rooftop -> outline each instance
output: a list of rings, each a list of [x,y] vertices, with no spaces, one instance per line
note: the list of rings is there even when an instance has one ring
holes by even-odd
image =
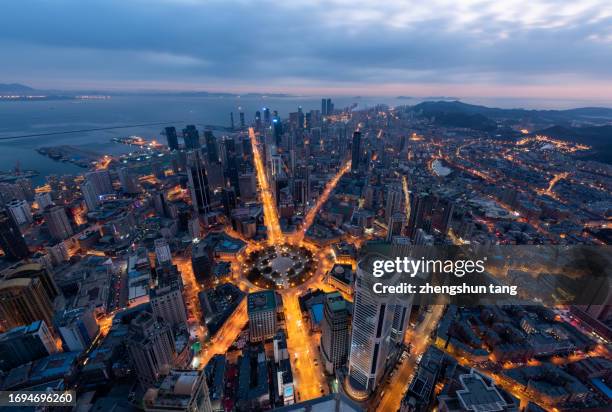
[[[271,290],[267,290],[249,294],[247,304],[249,313],[254,313],[262,311],[270,311],[276,309],[276,299],[275,292]]]

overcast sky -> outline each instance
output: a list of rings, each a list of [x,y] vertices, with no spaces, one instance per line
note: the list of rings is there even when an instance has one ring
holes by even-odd
[[[0,9],[0,83],[21,82],[38,88],[103,89],[168,89],[246,92],[281,92],[311,94],[386,95],[430,95],[609,99],[612,94],[612,0],[422,0],[414,1],[280,0],[276,1],[118,0],[91,1],[77,0],[3,0]]]

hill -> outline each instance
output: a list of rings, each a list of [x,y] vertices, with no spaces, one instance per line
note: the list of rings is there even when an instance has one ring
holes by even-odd
[[[13,83],[9,84],[0,83],[0,93],[26,93],[35,91],[35,89],[25,85],[17,83]]]

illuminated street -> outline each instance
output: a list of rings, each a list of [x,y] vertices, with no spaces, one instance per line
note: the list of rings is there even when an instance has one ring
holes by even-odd
[[[301,228],[295,233],[288,236],[288,242],[295,244],[300,244],[302,241],[307,231],[313,223],[320,210],[327,201],[330,195],[340,179],[344,174],[350,170],[351,166],[351,161],[347,160],[341,167],[337,174],[334,175],[326,185],[323,192],[312,207],[308,210]]]
[[[283,242],[283,237],[280,225],[275,201],[269,185],[266,171],[255,132],[253,128],[249,128],[249,137],[252,145],[254,165],[256,169],[257,179],[259,185],[262,204],[264,211],[264,218],[268,231],[267,235],[269,244],[279,244]]]
[[[403,342],[411,344],[410,356],[403,361],[387,386],[385,384],[385,394],[376,408],[377,411],[386,412],[393,412],[398,410],[404,393],[408,388],[414,374],[417,364],[417,358],[424,353],[431,341],[430,336],[431,332],[436,328],[444,310],[445,306],[441,305],[432,305],[432,311],[427,313],[422,322],[417,325],[416,330],[408,329]],[[370,405],[374,406],[374,402]]]

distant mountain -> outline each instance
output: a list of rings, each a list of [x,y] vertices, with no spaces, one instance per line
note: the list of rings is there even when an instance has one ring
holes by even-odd
[[[35,91],[35,89],[25,85],[17,83],[8,84],[0,83],[0,93],[26,93]]]
[[[590,107],[562,110],[542,110],[510,109],[492,108],[484,106],[469,104],[458,101],[427,101],[411,107],[411,110],[422,113],[427,116],[433,113],[450,113],[468,115],[481,115],[498,121],[505,120],[523,121],[543,125],[569,125],[573,121],[591,122],[602,121],[612,121],[612,108]]]
[[[423,116],[434,118],[436,123],[442,126],[468,128],[484,131],[494,131],[497,127],[496,122],[485,115],[488,112],[486,107],[470,105],[455,101],[450,102],[444,101],[438,101],[434,102],[422,102],[412,107],[411,110]]]

